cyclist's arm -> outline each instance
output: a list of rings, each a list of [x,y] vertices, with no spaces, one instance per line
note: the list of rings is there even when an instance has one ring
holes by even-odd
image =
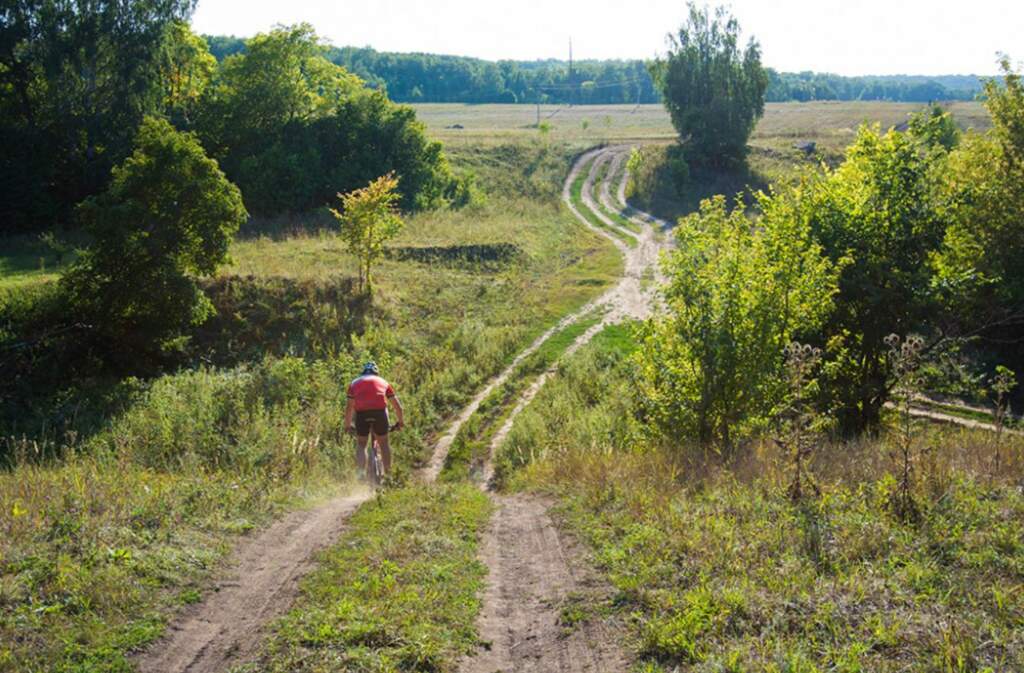
[[[388,398],[394,407],[397,419],[397,423],[400,425],[404,425],[404,411],[402,406],[397,396],[398,395],[393,395]]]
[[[344,429],[347,431],[352,425],[353,416],[354,412],[354,400],[348,397],[345,412]]]

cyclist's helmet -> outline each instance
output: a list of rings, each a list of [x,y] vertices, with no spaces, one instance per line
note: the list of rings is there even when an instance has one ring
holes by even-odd
[[[380,371],[376,363],[372,361],[365,363],[363,368],[362,375],[379,375]]]

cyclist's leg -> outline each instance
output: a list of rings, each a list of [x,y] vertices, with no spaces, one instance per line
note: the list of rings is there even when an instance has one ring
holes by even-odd
[[[370,474],[371,467],[367,458],[367,446],[370,438],[369,435],[362,436],[357,434],[356,439],[356,446],[357,444],[356,455],[357,469],[361,471],[365,471],[368,477]]]
[[[385,434],[377,436],[378,443],[383,466],[383,471],[385,475],[389,474],[391,470],[391,453],[389,441],[389,434],[385,432]]]

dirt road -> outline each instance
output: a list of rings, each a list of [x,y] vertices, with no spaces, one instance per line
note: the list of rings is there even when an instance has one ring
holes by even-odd
[[[549,502],[536,497],[517,495],[495,497],[498,508],[483,544],[481,556],[490,573],[479,625],[482,637],[490,647],[461,663],[462,673],[539,672],[579,673],[602,671],[619,673],[628,669],[628,662],[621,645],[617,626],[585,607],[607,600],[607,589],[597,578],[577,543],[554,525],[548,513]]]
[[[317,508],[292,512],[256,536],[246,540],[236,549],[228,570],[199,603],[184,611],[169,628],[165,636],[137,658],[136,666],[143,673],[210,673],[226,671],[232,665],[246,661],[254,654],[266,634],[265,626],[289,608],[297,595],[299,579],[313,569],[315,553],[334,542],[343,530],[348,516],[372,494],[364,489],[350,495],[333,499]]]
[[[591,566],[579,545],[552,523],[545,500],[527,495],[493,496],[497,508],[483,540],[481,558],[489,570],[483,610],[479,623],[481,638],[490,646],[460,664],[461,673],[534,672],[586,673],[626,671],[630,665],[621,642],[621,629],[606,617],[593,615],[566,631],[566,601],[580,596],[584,605],[607,600],[608,589],[595,579]],[[646,318],[654,307],[656,286],[643,278],[658,278],[657,261],[667,244],[658,231],[668,224],[649,216],[634,220],[643,225],[636,248],[630,248],[609,232],[593,227],[571,201],[570,187],[587,161],[594,159],[582,193],[582,201],[607,227],[618,227],[612,219],[602,215],[594,199],[594,178],[604,164],[609,166],[604,183],[598,187],[602,203],[616,212],[622,207],[611,202],[608,181],[626,156],[627,148],[615,147],[592,151],[579,159],[571,171],[562,196],[568,207],[584,224],[612,240],[626,258],[624,279],[595,302],[606,309],[603,320],[578,337],[565,352],[565,358],[590,341],[604,326],[630,318]],[[504,441],[516,420],[556,370],[552,368],[538,376],[524,391],[506,420],[494,435],[489,448],[491,457]],[[489,459],[483,471],[483,485],[491,483],[494,465]],[[624,195],[624,178],[617,192]]]
[[[575,543],[555,527],[547,512],[547,502],[525,496],[495,497],[498,508],[484,543],[483,559],[491,570],[481,625],[483,637],[492,643],[490,650],[463,663],[465,671],[619,671],[624,669],[622,652],[605,622],[587,619],[570,629],[559,621],[564,600],[601,590]],[[315,553],[340,538],[349,515],[372,494],[363,490],[331,500],[313,509],[292,512],[263,531],[239,544],[225,573],[201,601],[178,616],[163,637],[134,659],[141,673],[219,673],[252,660],[266,636],[268,625],[290,607],[298,593],[298,580],[313,568]],[[523,360],[537,351],[547,339],[600,307],[604,312],[603,320],[575,340],[565,354],[572,354],[608,324],[650,314],[655,290],[649,280],[664,243],[649,220],[637,220],[645,225],[635,249],[605,231],[590,227],[609,238],[625,256],[625,275],[617,285],[541,335],[470,401],[439,440],[421,478],[435,481],[458,431],[494,389],[506,382]],[[587,159],[597,156],[594,168],[609,161],[611,169],[621,164],[628,147],[595,149],[574,164],[562,194],[571,211],[587,226],[591,226],[570,201],[569,188]],[[512,427],[513,420],[545,383],[552,372],[545,372],[528,387],[491,445],[496,447]],[[593,168],[584,190],[584,202],[595,211]],[[605,204],[610,190],[608,184],[598,186]],[[616,189],[621,196],[626,179]],[[489,460],[485,475],[492,474]],[[608,226],[618,226],[607,217]]]

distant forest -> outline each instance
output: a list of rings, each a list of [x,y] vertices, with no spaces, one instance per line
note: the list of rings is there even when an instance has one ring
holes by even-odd
[[[391,99],[398,102],[533,103],[611,104],[660,102],[660,98],[642,60],[575,60],[571,75],[568,62],[560,60],[494,62],[476,58],[444,55],[379,52],[370,48],[326,47],[326,57],[360,77],[373,87],[385,89]],[[973,100],[982,89],[980,77],[972,75],[916,76],[911,75],[847,77],[816,72],[782,73],[768,68],[769,83],[765,98],[770,102],[828,100],[876,100],[910,102]],[[242,37],[206,36],[211,51],[218,60],[245,49]]]

